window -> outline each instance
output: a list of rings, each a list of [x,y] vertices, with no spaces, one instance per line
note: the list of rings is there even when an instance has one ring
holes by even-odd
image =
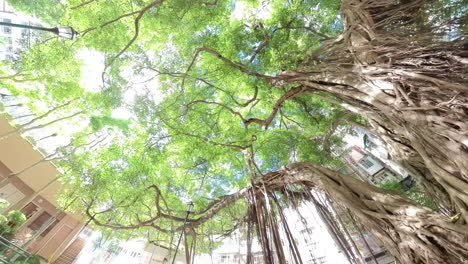
[[[323,256],[324,257],[320,257],[316,259],[317,263],[320,264],[325,264],[327,262],[325,257]]]
[[[309,251],[313,251],[317,250],[318,246],[318,242],[316,241],[310,241],[307,245],[309,249]]]
[[[308,234],[312,234],[314,230],[314,227],[308,227],[308,228],[301,230],[301,234],[303,235]]]
[[[47,220],[52,216],[46,212],[44,212],[39,216],[28,226],[31,230],[35,231],[39,229],[43,224],[47,222]]]
[[[88,237],[92,235],[92,230],[89,228],[84,228],[82,232],[83,235],[88,236]]]
[[[9,26],[3,26],[3,32],[6,34],[11,34],[11,27]],[[11,23],[12,22],[11,19],[3,19],[3,22],[7,23]]]
[[[230,256],[226,255],[222,255],[224,256],[221,256],[220,261],[220,263],[224,263],[222,264],[227,263],[225,264],[229,263],[230,259]]]
[[[45,237],[57,224],[59,221],[58,219],[54,219],[52,223],[40,234],[41,237]]]
[[[259,254],[254,255],[253,262],[255,264],[262,264],[263,262],[263,256],[260,252]]]
[[[44,212],[36,218],[31,224],[29,224],[28,228],[34,231],[37,231],[44,227],[44,225],[48,225],[46,229],[40,234],[41,237],[45,237],[56,225],[59,221],[58,219],[51,219],[52,217],[49,213],[45,212]]]
[[[306,264],[326,264],[327,262],[325,257],[323,255],[322,257],[314,258],[307,260]]]
[[[372,162],[365,157],[363,158],[358,162],[365,168],[368,169],[372,167],[373,166],[374,166],[373,162]]]
[[[314,242],[307,244],[307,249],[309,253],[309,256],[313,258],[314,259],[316,258],[314,257],[318,254],[317,247],[317,242]]]
[[[21,31],[21,36],[24,37],[29,35],[29,29],[25,28],[22,28]],[[22,21],[21,24],[25,25],[29,25],[30,23],[27,21]]]
[[[39,211],[39,207],[35,204],[31,202],[25,206],[21,211],[25,215],[27,219],[30,219],[33,215]]]
[[[9,206],[15,205],[16,204],[26,196],[12,184],[8,182],[8,184],[0,188],[0,198],[4,199],[9,202]],[[1,213],[7,210],[9,208],[0,208],[0,213]],[[8,54],[4,56],[6,57],[4,58],[8,59],[9,54]]]

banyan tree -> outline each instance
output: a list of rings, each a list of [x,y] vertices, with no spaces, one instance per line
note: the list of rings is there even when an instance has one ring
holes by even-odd
[[[94,129],[115,125],[116,118],[96,119],[96,115],[109,115],[109,110],[126,107],[132,115],[124,131],[115,131],[101,143],[99,150],[76,153],[64,159],[68,183],[75,188],[67,194],[79,193],[79,201],[73,209],[84,212],[94,226],[148,237],[152,242],[174,246],[174,234],[185,232],[186,241],[198,242],[199,251],[207,251],[213,234],[227,234],[241,227],[246,227],[248,241],[257,236],[267,263],[286,263],[284,248],[293,251],[295,263],[303,263],[289,229],[285,210],[306,202],[312,203],[321,210],[322,217],[350,260],[356,260],[340,225],[333,219],[330,204],[339,205],[377,237],[399,263],[468,263],[468,81],[467,2],[460,0],[225,1],[158,0],[154,1],[89,1],[67,0],[55,9],[54,17],[73,25],[82,35],[65,49],[70,53],[86,50],[93,50],[105,55],[99,80],[99,100],[82,104],[94,104],[92,112]],[[340,172],[340,163],[334,150],[340,149],[340,137],[355,125],[384,140],[392,159],[399,162],[438,205],[435,211]],[[184,223],[184,203],[188,200],[194,201],[195,209]],[[48,19],[47,15],[27,8],[19,1],[13,5]],[[31,76],[40,76],[45,73],[26,68]],[[41,45],[53,50],[55,42],[46,42]]]

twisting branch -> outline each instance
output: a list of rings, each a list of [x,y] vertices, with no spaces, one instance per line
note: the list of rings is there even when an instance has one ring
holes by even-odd
[[[247,149],[250,145],[248,145],[244,146],[235,144],[230,142],[226,143],[222,143],[210,140],[206,138],[201,136],[188,133],[180,132],[178,132],[178,134],[187,136],[200,139],[206,142],[215,146],[220,146],[232,148],[236,149],[241,150]]]
[[[198,56],[201,52],[206,52],[211,54],[215,56],[219,59],[227,64],[231,67],[236,69],[248,75],[262,78],[272,80],[272,79],[276,79],[276,77],[259,73],[250,71],[243,66],[234,62],[231,60],[221,55],[221,54],[214,50],[209,48],[199,48],[197,49],[196,49],[193,57],[191,62],[188,67],[185,73],[185,75],[182,81],[182,86],[184,85],[186,76],[188,76],[188,74],[195,63],[196,60]]]
[[[185,105],[187,111],[192,105],[194,105],[200,103],[208,104],[212,104],[220,106],[225,109],[227,110],[234,115],[239,116],[239,117],[244,123],[248,121],[242,116],[242,114],[236,111],[229,107],[224,104],[216,102],[203,100],[194,100]]]
[[[77,9],[93,2],[98,1],[96,0],[87,0],[89,1],[81,2],[83,3],[77,5],[70,8],[70,9],[74,10],[72,9]]]
[[[288,26],[284,27],[278,28],[278,30],[281,29],[302,29],[307,30],[318,36],[322,38],[322,40],[326,40],[330,39],[330,37],[324,34],[317,31],[311,27],[309,26],[293,27],[295,26]]]
[[[155,6],[164,2],[166,0],[156,0],[143,7],[142,9],[135,11],[130,12],[117,17],[117,18],[113,19],[102,24],[98,27],[95,27],[84,30],[81,34],[83,36],[92,31],[96,29],[101,29],[122,19],[131,16],[138,14],[134,21],[135,31],[134,36],[128,43],[119,53],[118,55],[114,57],[114,59],[120,56],[127,49],[131,46],[134,41],[135,41],[139,34],[139,22],[140,20],[147,11]]]
[[[122,19],[126,17],[128,17],[139,13],[139,11],[132,11],[134,12],[127,13],[120,16],[116,18],[106,22],[97,27],[95,27],[89,28],[79,33],[83,36],[84,36],[88,33],[99,28],[100,29],[101,29]]]
[[[223,143],[214,141],[199,135],[197,135],[186,132],[181,131],[174,127],[170,124],[166,122],[164,121],[166,120],[160,120],[163,122],[170,128],[176,132],[177,133],[171,136],[175,136],[179,135],[191,137],[199,139],[205,142],[215,146],[220,146],[232,148],[239,150],[243,150],[249,148],[250,144],[243,146],[244,145],[239,145],[234,142]]]
[[[272,111],[269,116],[265,119],[263,120],[255,118],[251,118],[247,120],[244,121],[244,125],[247,127],[252,123],[256,123],[260,125],[265,126],[265,130],[273,120],[279,110],[284,102],[288,99],[292,98],[305,92],[306,88],[303,86],[299,86],[286,92],[275,104],[273,107]]]
[[[39,78],[34,78],[33,79],[32,74],[28,73],[18,72],[16,73],[8,76],[4,76],[0,77],[0,80],[11,80],[15,82],[21,82],[34,81],[38,79]],[[21,79],[17,78],[20,77],[21,77]]]
[[[164,2],[166,0],[156,0],[143,8],[139,11],[138,12],[138,16],[135,18],[134,23],[135,32],[133,37],[127,44],[114,58],[115,59],[121,56],[134,42],[137,38],[138,38],[140,26],[139,28],[139,23],[144,14],[150,9],[155,6]]]
[[[241,107],[245,107],[247,106],[256,100],[258,95],[258,88],[256,85],[254,88],[254,94],[252,98],[243,103],[241,103],[238,101],[236,99],[232,94],[212,84],[208,81],[202,78],[198,78],[195,80],[202,82],[211,87],[222,92],[227,94],[234,102],[237,105]]]
[[[157,215],[145,220],[143,220],[138,217],[136,223],[126,224],[113,223],[110,218],[106,223],[96,218],[97,215],[101,215],[105,213],[110,212],[115,208],[113,207],[97,212],[92,212],[92,208],[95,203],[95,199],[91,200],[89,203],[84,200],[82,200],[86,208],[85,213],[96,225],[108,228],[125,230],[138,229],[144,227],[149,227],[154,228],[160,232],[169,233],[176,231],[180,231],[186,228],[196,228],[210,219],[221,210],[242,198],[245,198],[249,193],[250,187],[233,194],[220,197],[201,210],[193,213],[192,215],[203,215],[197,218],[187,219],[187,223],[185,226],[181,225],[178,227],[171,230],[163,228],[155,222],[163,218],[182,223],[186,220],[183,218],[161,212],[157,209],[158,211]],[[156,192],[156,203],[158,203],[161,199],[164,200],[160,191],[156,185],[152,185],[147,189],[154,189]],[[156,207],[160,209],[159,204]]]
[[[117,21],[124,17],[131,16],[137,14],[138,14],[134,21],[134,27],[135,31],[133,36],[130,40],[120,52],[109,60],[109,64],[107,62],[102,73],[102,77],[103,85],[105,82],[105,75],[108,68],[112,65],[114,61],[118,58],[135,42],[139,35],[140,25],[139,26],[140,21],[143,16],[147,11],[155,6],[164,2],[166,0],[156,0],[141,9],[140,10],[125,14],[121,16],[102,25],[101,28],[109,24]],[[86,32],[87,33],[90,31]]]
[[[200,103],[217,105],[227,110],[234,115],[239,117],[247,129],[250,124],[255,123],[260,125],[265,126],[265,130],[269,126],[282,106],[283,103],[288,99],[292,98],[305,92],[307,88],[303,86],[300,86],[290,90],[280,97],[277,101],[273,107],[272,111],[268,117],[264,120],[256,118],[245,119],[243,115],[239,112],[224,104],[216,102],[203,100],[196,100],[192,101],[185,105],[186,110],[185,114],[191,106]],[[256,93],[254,97],[246,103],[248,104],[256,98]]]
[[[254,51],[252,55],[251,55],[249,60],[247,64],[248,65],[252,63],[260,51],[261,51],[267,46],[270,41],[270,36],[267,34],[265,34],[264,40]],[[273,34],[276,30],[275,30],[271,33]]]

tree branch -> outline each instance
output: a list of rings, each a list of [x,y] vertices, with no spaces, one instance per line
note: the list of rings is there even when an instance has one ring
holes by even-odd
[[[342,111],[338,113],[335,119],[331,124],[327,132],[322,141],[322,148],[324,152],[329,153],[330,153],[330,148],[331,144],[330,139],[340,124],[343,120],[345,118],[352,113],[348,111]]]
[[[211,54],[215,56],[219,59],[227,64],[231,67],[236,69],[248,75],[270,80],[272,79],[276,79],[276,77],[253,72],[240,65],[221,55],[221,54],[214,50],[209,48],[197,48],[191,62],[186,70],[184,78],[182,82],[182,86],[183,86],[185,82],[185,78],[195,63],[195,61],[198,56],[201,52],[206,52]]]
[[[206,80],[201,78],[197,78],[197,80],[202,82],[215,89],[223,92],[227,94],[234,102],[236,104],[241,107],[245,107],[252,103],[254,101],[255,101],[258,95],[258,88],[256,85],[254,88],[254,94],[252,98],[243,103],[238,102],[234,96],[230,93],[212,84]]]
[[[76,9],[82,7],[93,2],[98,1],[96,0],[90,0],[83,2],[80,4],[72,7],[69,9],[73,9],[71,10]]]
[[[304,86],[299,86],[286,92],[275,104],[273,107],[272,111],[268,117],[264,120],[259,119],[255,118],[251,118],[247,120],[243,121],[245,126],[247,127],[252,123],[256,123],[260,125],[265,126],[265,130],[273,120],[279,110],[284,102],[285,101],[298,95],[303,94],[306,90]]]
[[[71,115],[56,119],[46,123],[31,127],[27,128],[22,127],[18,129],[13,130],[2,135],[0,135],[0,140],[4,139],[10,135],[16,132],[22,132],[22,133],[37,129],[39,129],[50,125],[57,122],[71,118],[83,113],[86,111],[80,111]]]
[[[227,110],[234,115],[239,116],[239,117],[244,123],[247,121],[239,112],[235,111],[231,108],[221,103],[211,101],[201,100],[194,100],[185,105],[186,109],[188,110],[191,106],[199,103],[210,104],[218,105]]]
[[[213,5],[211,6],[217,5],[218,1],[219,0],[215,0],[212,2],[201,2],[197,1],[192,3],[194,4],[209,5]]]

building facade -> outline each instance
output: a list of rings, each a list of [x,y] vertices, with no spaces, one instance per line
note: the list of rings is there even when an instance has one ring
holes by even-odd
[[[40,33],[36,30],[31,30],[24,28],[19,28],[8,26],[0,26],[0,61],[4,60],[9,61],[13,60],[14,57],[18,55],[20,51],[29,48],[34,41],[40,38]],[[0,21],[10,23],[28,25],[39,25],[37,20],[23,14],[15,12],[14,10],[9,7],[5,0],[0,0]]]
[[[91,263],[108,264],[125,264],[129,263],[136,264],[167,264],[172,263],[171,253],[168,248],[166,248],[149,243],[146,239],[131,239],[127,240],[105,239],[100,232],[85,227],[78,237],[83,241],[87,242],[75,260],[74,264],[87,264]],[[184,250],[180,250],[174,264],[185,264],[185,257],[180,253]]]
[[[362,180],[369,182],[375,185],[386,182],[393,179],[400,181],[404,179],[404,176],[400,174],[393,169],[374,155],[368,151],[361,148],[357,146],[351,146],[348,150],[344,156],[343,154],[343,160],[349,172]]]
[[[14,244],[25,249],[33,254],[37,255],[48,261],[53,261],[59,258],[64,251],[71,245],[83,225],[80,217],[63,212],[57,202],[57,193],[63,186],[56,178],[61,174],[52,163],[44,160],[44,156],[17,132],[11,132],[15,130],[4,117],[0,117],[0,154],[0,197],[9,202],[9,206],[2,211],[19,210],[25,214],[27,221],[20,227],[12,240]]]

